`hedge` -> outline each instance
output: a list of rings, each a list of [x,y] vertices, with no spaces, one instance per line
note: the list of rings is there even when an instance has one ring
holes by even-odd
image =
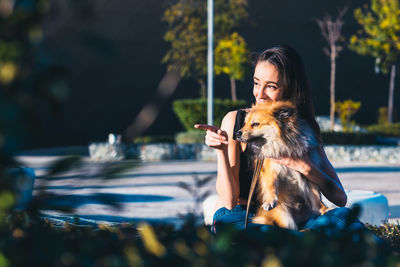
[[[187,220],[181,228],[175,230],[172,225],[162,224],[151,225],[146,223],[115,226],[102,225],[92,226],[81,226],[70,224],[60,228],[36,217],[21,214],[8,218],[7,227],[0,228],[2,239],[0,243],[0,261],[2,266],[192,266],[333,266],[395,266],[400,260],[399,254],[392,251],[398,251],[398,243],[390,241],[394,238],[383,236],[388,242],[387,246],[378,242],[369,231],[345,231],[336,237],[328,238],[324,234],[311,231],[298,236],[281,229],[275,228],[267,232],[251,231],[238,231],[228,226],[222,228],[215,237],[206,226],[196,226],[192,220]]]
[[[181,99],[173,102],[173,109],[178,118],[184,127],[188,131],[193,131],[197,130],[192,125],[199,123],[207,123],[207,99]],[[230,111],[245,107],[247,106],[247,102],[243,100],[233,101],[229,99],[214,99],[214,122],[213,124],[219,127],[221,124],[223,117]]]
[[[322,139],[325,145],[376,145],[378,144],[377,139],[377,134],[373,133],[355,132],[340,132],[323,131],[321,134]]]
[[[177,134],[175,138],[175,142],[178,144],[200,144],[204,143],[205,139],[206,132],[204,131],[189,131],[187,132],[182,132]]]
[[[400,123],[387,123],[383,124],[380,124],[370,125],[365,128],[370,132],[386,136],[396,136],[396,137],[400,136]]]

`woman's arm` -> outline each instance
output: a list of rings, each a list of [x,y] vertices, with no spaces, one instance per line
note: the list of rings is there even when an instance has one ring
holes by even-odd
[[[271,159],[280,164],[285,165],[300,172],[307,178],[314,183],[319,187],[321,191],[327,199],[338,206],[342,207],[346,205],[347,201],[347,196],[334,168],[328,159],[323,148],[318,146],[318,152],[321,158],[322,163],[322,167],[320,168],[313,163],[307,155],[301,159],[284,158],[278,159]]]
[[[216,188],[218,195],[218,199],[216,209],[223,207],[229,209],[233,209],[237,203],[239,195],[239,179],[240,153],[240,143],[233,139],[233,131],[237,112],[233,111],[228,113],[224,118],[221,125],[221,130],[214,126],[206,125],[197,125],[194,127],[207,130],[205,143],[210,147],[216,149],[217,155],[217,175]]]

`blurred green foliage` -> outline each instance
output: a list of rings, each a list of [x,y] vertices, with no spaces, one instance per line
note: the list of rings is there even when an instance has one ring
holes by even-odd
[[[352,128],[355,124],[355,121],[352,121],[351,118],[360,108],[361,106],[361,102],[357,102],[350,99],[347,99],[347,100],[335,102],[335,111],[338,113],[341,124],[344,132],[352,132]]]
[[[399,251],[400,249],[400,225],[398,221],[396,222],[398,223],[386,223],[382,225],[378,226],[372,225],[367,225],[368,229],[372,231],[375,234],[385,240],[394,248]]]
[[[221,227],[217,235],[212,234],[206,226],[196,226],[191,222],[186,222],[179,230],[168,224],[153,224],[143,223],[112,226],[102,224],[92,227],[76,226],[68,223],[61,228],[54,226],[50,221],[32,220],[22,214],[16,214],[8,220],[8,231],[2,231],[2,242],[0,242],[0,261],[7,262],[9,266],[328,266],[396,266],[400,261],[400,256],[393,251],[399,251],[399,243],[389,233],[396,233],[398,238],[398,225],[385,231],[372,227],[373,231],[391,243],[394,250],[379,243],[369,231],[349,231],[333,238],[327,238],[324,234],[311,231],[296,236],[278,228],[266,232],[252,231],[238,231],[228,225]]]
[[[243,80],[247,68],[249,63],[250,53],[248,49],[247,50],[247,45],[243,37],[236,32],[235,32],[230,35],[220,40],[216,46],[215,51],[215,64],[214,66],[216,74],[219,75],[223,73],[229,76],[231,85],[231,95],[232,101],[237,101],[236,84],[236,80]]]
[[[349,48],[362,55],[369,55],[375,57],[375,70],[378,74],[381,70],[386,75],[391,68],[388,99],[389,99],[387,117],[388,122],[393,123],[394,92],[396,72],[396,65],[398,62],[400,54],[400,5],[398,0],[371,0],[371,6],[365,4],[363,8],[357,8],[354,12],[354,17],[361,26],[360,30],[350,38]]]
[[[184,127],[188,131],[194,131],[198,130],[194,128],[194,124],[202,124],[207,123],[207,99],[181,99],[173,102],[173,109],[175,113]],[[221,124],[223,117],[230,111],[245,107],[248,104],[243,100],[233,101],[229,99],[214,99],[214,124],[219,127]]]
[[[49,2],[45,0],[30,0],[22,1],[0,0],[0,7],[0,202],[0,229],[4,226],[4,221],[7,215],[18,203],[18,196],[23,184],[17,184],[17,180],[24,180],[23,174],[17,174],[19,165],[13,158],[14,153],[23,147],[26,137],[38,129],[39,122],[38,111],[39,106],[47,105],[53,112],[59,112],[59,103],[65,99],[67,86],[64,80],[65,70],[45,57],[40,45],[43,37],[43,31],[41,25],[43,18],[49,8]],[[4,258],[0,255],[0,262]]]
[[[66,72],[63,67],[53,62],[47,55],[42,43],[43,35],[42,23],[50,7],[50,1],[44,0],[0,0],[0,237],[0,266],[53,266],[58,264],[51,255],[46,254],[46,249],[54,248],[57,255],[61,258],[67,255],[66,261],[61,261],[63,266],[69,265],[69,251],[73,250],[72,244],[66,241],[66,248],[62,245],[58,247],[53,245],[64,241],[69,238],[68,234],[64,235],[58,229],[50,228],[40,218],[40,211],[46,198],[52,196],[43,189],[38,189],[31,202],[21,205],[21,196],[25,196],[24,190],[29,189],[29,182],[32,186],[34,176],[33,171],[25,171],[14,158],[15,154],[23,148],[26,137],[38,130],[40,126],[40,120],[38,109],[45,107],[55,114],[61,114],[61,104],[68,96],[68,87],[66,81]],[[48,180],[61,173],[72,168],[77,168],[82,162],[80,157],[71,156],[56,160],[50,168],[46,175],[42,175],[43,180]],[[132,168],[132,163],[127,167],[120,165],[114,168],[107,166],[101,170],[101,177],[110,178],[127,168]],[[71,207],[57,207],[58,210],[70,211]],[[31,196],[32,192],[28,190],[26,195]],[[46,188],[46,183],[41,187]],[[71,6],[76,2],[72,1]]]
[[[370,132],[385,136],[394,136],[399,137],[400,135],[400,122],[398,123],[390,123],[380,124],[370,125],[365,128]]]
[[[351,35],[349,47],[353,50],[362,55],[372,55],[376,60],[376,67],[380,69],[382,72],[387,73],[391,65],[397,62],[398,57],[400,54],[400,15],[399,0],[371,0],[370,8],[366,4],[363,9],[358,7],[354,12],[354,16],[357,21],[363,28],[356,33],[358,34]]]
[[[44,16],[49,8],[49,2],[45,0],[38,0],[18,1],[2,0],[0,6],[0,131],[0,145],[3,152],[10,154],[21,147],[28,133],[38,127],[38,106],[45,104],[54,112],[59,112],[60,103],[67,97],[67,86],[64,81],[65,71],[62,67],[54,63],[45,56],[41,47],[43,32],[41,24]]]
[[[170,43],[171,47],[167,52],[161,62],[168,64],[168,69],[175,69],[179,70],[182,77],[193,78],[200,84],[200,97],[205,98],[206,96],[205,87],[205,78],[207,71],[206,57],[207,51],[207,1],[199,0],[177,0],[166,9],[162,19],[168,23],[168,28],[164,36],[164,40]],[[226,38],[248,17],[247,10],[247,0],[232,0],[228,1],[222,0],[214,0],[214,41],[217,45],[221,39]],[[214,55],[219,58],[219,53]]]
[[[388,118],[388,108],[386,107],[380,107],[378,110],[378,124],[385,124],[389,123]]]
[[[187,132],[183,132],[179,133],[175,136],[175,142],[178,144],[203,144],[205,140],[206,131],[187,131]]]

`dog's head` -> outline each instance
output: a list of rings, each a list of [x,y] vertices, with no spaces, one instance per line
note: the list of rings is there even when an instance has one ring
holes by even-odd
[[[289,102],[285,101],[275,101],[256,105],[250,109],[245,118],[244,126],[236,134],[237,139],[245,143],[253,149],[253,152],[257,154],[261,153],[262,156],[276,158],[284,156],[297,157],[301,157],[308,149],[310,141],[313,137],[312,132],[303,120],[299,120],[295,106]]]

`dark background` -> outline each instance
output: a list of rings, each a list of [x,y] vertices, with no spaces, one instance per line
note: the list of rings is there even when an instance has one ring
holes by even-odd
[[[32,148],[74,145],[86,145],[91,142],[106,140],[108,133],[122,133],[130,124],[143,106],[154,96],[159,82],[165,73],[167,67],[159,62],[170,46],[162,39],[168,25],[160,20],[167,5],[164,0],[116,0],[112,1],[100,0],[82,1],[79,8],[73,7],[66,0],[52,1],[52,9],[44,23],[44,40],[43,49],[49,61],[58,62],[67,69],[69,90],[68,98],[61,107],[61,113],[55,114],[45,106],[39,106],[41,130],[35,135],[30,136],[26,148]],[[337,16],[337,9],[348,3],[349,9],[345,17],[344,35],[347,39],[360,28],[353,18],[353,10],[369,1],[317,0],[302,1],[294,0],[249,0],[249,20],[240,27],[239,32],[245,38],[251,51],[258,52],[277,44],[288,44],[296,48],[303,57],[313,91],[313,97],[317,115],[325,115],[329,113],[329,86],[330,64],[328,57],[321,51],[325,42],[315,21],[326,13]],[[376,123],[378,107],[387,106],[389,75],[374,74],[374,58],[360,56],[345,48],[337,60],[336,87],[336,100],[351,99],[362,102],[362,107],[354,118],[360,124]],[[173,134],[183,130],[170,105],[174,99],[199,97],[199,86],[193,80],[183,79],[172,97],[163,107],[157,119],[145,134],[149,135],[164,134]],[[225,76],[220,76],[215,79],[215,97],[230,98],[229,79]],[[243,82],[238,82],[238,97],[250,102],[252,70],[249,66],[248,74]],[[399,98],[398,86],[396,84],[395,95],[395,118],[398,118]]]

